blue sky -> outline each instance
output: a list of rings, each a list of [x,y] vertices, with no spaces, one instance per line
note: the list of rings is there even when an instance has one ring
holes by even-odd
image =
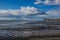
[[[9,20],[9,17],[10,19],[15,19],[16,20],[16,19],[29,19],[30,20],[30,19],[34,19],[35,20],[35,19],[42,19],[48,16],[45,15],[47,11],[47,12],[51,10],[55,10],[56,11],[56,10],[60,10],[60,3],[52,3],[52,4],[48,2],[47,4],[46,3],[44,3],[44,1],[42,0],[41,2],[40,0],[0,0],[0,19],[2,19],[2,20],[6,18],[7,19]],[[27,12],[29,10],[29,12]],[[42,13],[43,15],[41,15]],[[51,14],[48,14],[51,15]],[[39,13],[41,13],[39,14]],[[15,14],[17,14],[15,15]],[[39,1],[39,2],[38,1]],[[47,5],[48,4],[48,5]],[[51,5],[50,4],[51,4]],[[26,9],[26,10],[25,9]],[[34,10],[34,11],[33,10]],[[32,11],[33,11],[33,12]],[[58,14],[59,14],[59,13]]]
[[[42,4],[36,5],[33,3],[37,0],[0,0],[0,9],[20,9],[21,6],[27,7],[25,6],[31,6],[32,7],[33,6],[38,8],[42,10],[45,9],[45,10],[48,9],[46,10],[50,9],[54,8],[54,9],[60,6],[52,5],[46,5]]]

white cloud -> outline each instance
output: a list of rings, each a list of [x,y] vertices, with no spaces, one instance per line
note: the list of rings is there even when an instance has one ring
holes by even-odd
[[[30,7],[28,6],[26,7],[21,7],[20,9],[14,10],[10,9],[6,10],[0,10],[0,17],[1,15],[0,20],[5,20],[3,19],[8,20],[12,19],[10,20],[15,19],[17,18],[11,18],[8,16],[24,16],[20,18],[23,19],[30,19],[25,17],[26,16],[30,14],[35,14],[39,13],[38,9],[34,7]],[[3,17],[6,16],[8,17]]]
[[[46,18],[48,16],[46,15],[37,15],[37,17],[42,17]]]
[[[49,5],[60,5],[60,0],[56,0],[52,1],[51,0],[47,0],[43,3]]]
[[[60,0],[52,0],[54,1],[50,0],[46,0],[42,2],[41,0],[35,0],[37,1],[33,3],[35,4],[39,4],[42,3],[48,5],[60,5]]]
[[[10,9],[6,10],[0,10],[0,16],[7,16],[11,15],[15,16],[22,15],[33,14],[34,14],[38,13],[38,9],[37,8],[26,6],[28,7],[21,7],[21,9],[15,10]]]
[[[1,16],[9,14],[8,13],[8,11],[6,10],[0,10],[0,14]]]
[[[35,0],[37,1],[33,3],[35,4],[39,4],[42,3],[41,0]]]
[[[19,10],[0,10],[0,16],[5,16],[14,15],[18,15]]]
[[[4,17],[0,17],[0,20],[16,20],[16,18]]]
[[[28,7],[21,7],[20,12],[20,13],[27,14],[34,14],[38,13],[38,9],[37,8],[26,6]]]
[[[51,10],[45,13],[48,14],[47,17],[48,18],[60,18],[60,10]]]

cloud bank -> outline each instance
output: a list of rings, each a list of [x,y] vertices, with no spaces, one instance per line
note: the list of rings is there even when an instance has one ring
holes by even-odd
[[[0,16],[7,16],[11,15],[15,16],[22,15],[33,14],[34,14],[38,13],[38,9],[37,8],[26,6],[28,7],[21,7],[20,9],[16,10],[9,9],[7,10],[0,10]]]
[[[41,20],[45,18],[60,18],[60,10],[50,10],[45,13],[46,14],[40,15],[43,14],[39,11],[38,10],[38,9],[34,7],[30,7],[29,6],[25,7],[21,7],[20,9],[16,10],[9,9],[7,10],[0,10],[0,20]],[[19,17],[17,19],[16,15],[17,16]],[[11,16],[15,16],[15,17],[11,17]]]
[[[39,0],[35,0],[37,1],[33,3],[36,4],[41,4],[42,3],[48,5],[60,5],[60,0],[44,0],[46,1]]]
[[[48,13],[47,18],[60,18],[60,10],[50,10],[47,12],[46,13],[47,15]]]
[[[21,20],[22,18],[22,20],[29,19],[30,21],[31,17],[33,19],[36,19],[37,18],[36,16],[38,15],[33,15],[39,13],[40,13],[37,8],[33,7],[26,6],[28,7],[21,7],[20,9],[16,10],[9,9],[7,10],[0,10],[0,19],[6,19],[6,20],[10,19],[8,20],[13,19],[17,19],[13,17],[13,18],[10,16],[16,16],[14,17],[18,16],[22,16],[19,18],[17,18]],[[29,17],[29,15],[30,15],[30,16]],[[34,16],[31,16],[32,15]],[[40,18],[38,18],[38,19],[39,19]],[[36,17],[36,18],[35,18],[35,17]]]
[[[16,20],[16,18],[4,17],[0,17],[0,20]]]

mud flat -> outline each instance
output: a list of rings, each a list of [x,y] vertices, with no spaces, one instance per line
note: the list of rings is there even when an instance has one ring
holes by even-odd
[[[6,40],[4,39],[9,40],[9,39],[12,40],[60,40],[60,30],[43,30],[37,31],[39,30],[31,31],[18,31],[14,30],[16,31],[6,30],[0,30],[0,39]]]

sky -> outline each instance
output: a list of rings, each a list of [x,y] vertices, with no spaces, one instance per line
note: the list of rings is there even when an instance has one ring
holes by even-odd
[[[0,0],[0,20],[41,20],[47,18],[60,18],[60,0]]]

